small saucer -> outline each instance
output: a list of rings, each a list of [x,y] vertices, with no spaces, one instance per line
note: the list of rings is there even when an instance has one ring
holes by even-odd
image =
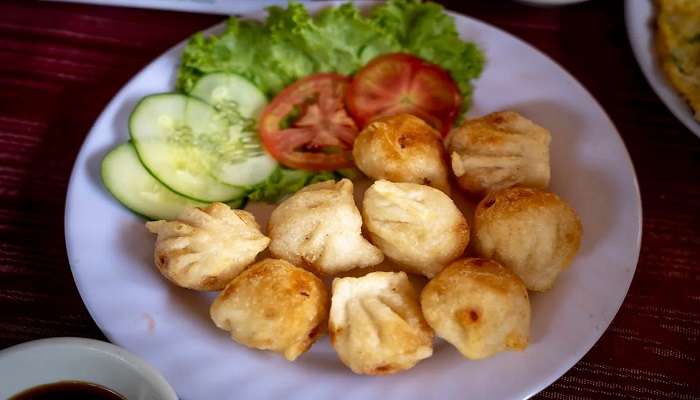
[[[160,373],[139,358],[116,346],[102,341],[80,338],[49,338],[24,343],[0,351],[0,398],[4,399],[35,386],[62,381],[82,381],[98,384],[113,390],[129,400],[177,400],[177,395]]]

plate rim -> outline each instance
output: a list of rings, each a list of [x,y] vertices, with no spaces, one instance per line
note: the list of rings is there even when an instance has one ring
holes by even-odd
[[[481,19],[457,12],[444,7],[445,12],[455,19],[465,19],[470,23],[480,25],[500,32],[548,60],[579,89],[592,99],[596,109],[604,116],[606,122],[611,126],[615,133],[613,140],[617,140],[624,151],[620,156],[631,172],[633,194],[636,199],[633,205],[632,213],[637,215],[635,228],[634,248],[630,254],[634,260],[630,267],[629,279],[617,304],[609,309],[615,311],[610,314],[610,318],[603,322],[604,328],[594,332],[588,336],[587,343],[571,356],[566,358],[562,358],[555,372],[546,377],[520,388],[524,399],[528,399],[548,387],[564,375],[586,355],[608,329],[626,299],[639,262],[643,229],[643,213],[641,193],[636,171],[628,149],[614,122],[594,95],[575,77],[556,60],[518,36]],[[78,173],[77,162],[84,150],[88,138],[103,117],[105,110],[114,106],[116,100],[126,89],[132,81],[169,52],[185,44],[191,36],[190,36],[170,47],[155,57],[129,79],[112,98],[99,115],[83,140],[74,162],[66,194],[64,217],[64,232],[67,254],[73,278],[84,305],[100,330],[110,342],[117,343],[112,336],[104,330],[96,313],[85,300],[84,291],[80,282],[76,277],[69,239],[70,233],[69,223],[70,207],[69,200],[75,188],[75,177]],[[348,2],[335,0],[327,1],[322,0],[312,3],[320,9]],[[220,29],[226,24],[225,20],[197,32],[209,34]],[[379,3],[378,1],[357,1],[361,7]],[[252,18],[256,11],[241,14],[241,18]]]

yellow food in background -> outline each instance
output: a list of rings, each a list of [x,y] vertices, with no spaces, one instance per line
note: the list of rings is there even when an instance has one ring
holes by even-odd
[[[671,83],[683,96],[687,100],[694,112],[695,118],[700,122],[700,0],[658,0],[657,29],[658,29],[656,39],[661,65]]]

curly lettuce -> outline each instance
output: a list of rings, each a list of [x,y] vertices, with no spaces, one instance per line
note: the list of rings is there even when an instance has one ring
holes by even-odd
[[[485,57],[481,51],[474,43],[462,41],[457,31],[452,17],[445,13],[441,5],[435,3],[406,0],[394,0],[372,9],[370,16],[374,23],[390,36],[394,37],[402,46],[401,51],[412,53],[431,62],[439,65],[449,72],[457,84],[464,99],[465,111],[470,102],[472,91],[472,81],[481,74],[485,61]]]
[[[292,169],[284,167],[278,167],[266,180],[254,186],[248,194],[248,198],[253,201],[261,201],[271,203],[276,202],[289,194],[294,193],[304,187],[311,184],[328,180],[339,180],[342,176],[337,172],[315,172],[297,169]]]
[[[231,17],[223,34],[206,37],[200,33],[193,36],[184,50],[177,78],[177,89],[187,93],[202,75],[214,72],[232,72],[247,78],[271,98],[285,87],[298,79],[316,72],[336,72],[350,76],[377,55],[393,52],[409,52],[441,66],[448,71],[456,82],[464,99],[463,112],[469,107],[472,91],[472,83],[480,74],[485,62],[484,55],[475,44],[460,39],[453,18],[438,4],[416,0],[390,0],[375,7],[366,14],[362,14],[352,3],[327,8],[312,16],[302,4],[291,2],[287,8],[269,7],[267,19],[261,22]],[[252,200],[274,201],[312,182],[339,177],[338,173],[316,173],[281,169],[265,182],[253,188],[250,196]]]
[[[206,37],[200,33],[193,36],[184,50],[177,80],[177,89],[188,93],[198,78],[207,73],[225,71],[239,74],[250,80],[270,97],[297,79],[316,72],[337,72],[343,74],[352,74],[377,55],[392,52],[410,52],[441,66],[449,72],[457,83],[467,105],[472,91],[472,81],[480,75],[485,61],[483,54],[475,44],[460,39],[453,20],[439,4],[415,0],[390,0],[373,8],[367,15],[363,15],[352,3],[326,8],[312,17],[301,3],[292,3],[286,8],[274,6],[268,8],[268,17],[264,23],[231,17],[223,34]]]

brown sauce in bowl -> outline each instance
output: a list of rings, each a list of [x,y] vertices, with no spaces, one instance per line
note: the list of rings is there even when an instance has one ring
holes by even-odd
[[[14,395],[8,400],[110,400],[127,400],[125,397],[106,387],[93,383],[78,381],[62,381],[60,382],[41,385],[28,389]]]

